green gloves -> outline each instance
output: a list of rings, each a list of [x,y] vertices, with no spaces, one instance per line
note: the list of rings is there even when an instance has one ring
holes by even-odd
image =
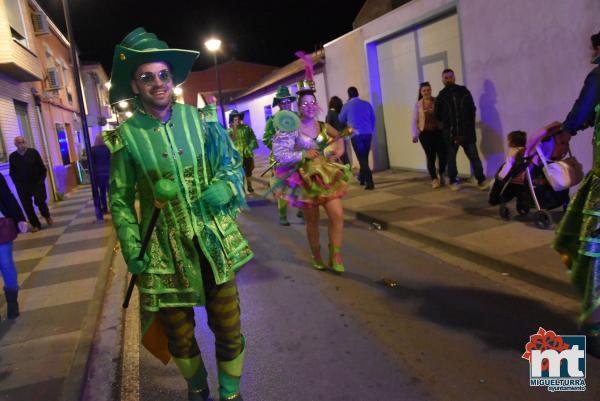
[[[231,200],[233,196],[233,192],[229,185],[226,181],[217,180],[207,188],[203,193],[201,197],[204,202],[211,206],[216,207],[222,206],[226,204]]]
[[[149,262],[149,257],[148,253],[145,253],[144,258],[143,260],[139,260],[137,256],[134,257],[129,260],[127,264],[128,266],[128,271],[133,274],[138,275],[142,273],[147,267]],[[136,254],[137,255],[139,254],[139,250]]]

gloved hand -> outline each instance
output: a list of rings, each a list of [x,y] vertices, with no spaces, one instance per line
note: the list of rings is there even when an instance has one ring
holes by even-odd
[[[233,196],[233,193],[228,183],[222,180],[217,180],[206,189],[202,194],[201,199],[209,205],[217,207],[222,206],[226,204],[230,201]]]
[[[136,256],[130,259],[127,264],[129,273],[136,274],[136,275],[140,274],[147,268],[149,261],[149,255],[146,253],[143,260],[139,260],[137,256],[140,252],[135,252]]]

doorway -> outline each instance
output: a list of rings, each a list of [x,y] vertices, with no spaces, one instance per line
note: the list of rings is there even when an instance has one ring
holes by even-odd
[[[458,15],[452,12],[424,24],[416,25],[400,34],[377,44],[376,54],[379,73],[384,122],[390,167],[426,170],[426,160],[421,145],[412,143],[415,105],[418,98],[418,89],[421,82],[427,81],[431,84],[434,97],[442,88],[441,75],[444,68],[452,68],[455,72],[458,84],[463,82],[462,63]],[[460,151],[456,162],[460,174],[470,174],[470,166],[465,156]]]

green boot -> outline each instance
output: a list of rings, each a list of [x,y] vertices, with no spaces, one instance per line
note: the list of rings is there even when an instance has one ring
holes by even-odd
[[[245,341],[242,336],[242,340],[244,348],[241,353],[234,359],[230,361],[217,361],[220,401],[243,401],[240,392],[240,384],[243,365],[245,352]]]
[[[288,220],[287,219],[287,203],[284,199],[279,199],[278,202],[279,222],[280,225],[285,226],[290,226],[290,224]]]
[[[329,257],[330,263],[330,267],[337,273],[341,273],[345,271],[345,268],[341,260],[341,258],[340,247],[329,244],[330,256],[329,254],[330,258]]]
[[[207,372],[203,363],[201,356],[198,355],[191,358],[178,358],[172,357],[175,363],[186,380],[188,385],[188,401],[212,401],[209,395],[209,390],[207,380]]]
[[[323,261],[320,250],[320,246],[316,252],[312,251],[311,260],[311,266],[316,269],[319,270],[324,270],[326,267]]]

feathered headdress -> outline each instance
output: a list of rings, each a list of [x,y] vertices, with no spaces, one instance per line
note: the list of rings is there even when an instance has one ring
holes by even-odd
[[[305,71],[305,78],[297,83],[298,88],[297,93],[310,92],[315,92],[314,74],[313,61],[311,55],[304,52],[300,50],[294,53],[304,63]]]

